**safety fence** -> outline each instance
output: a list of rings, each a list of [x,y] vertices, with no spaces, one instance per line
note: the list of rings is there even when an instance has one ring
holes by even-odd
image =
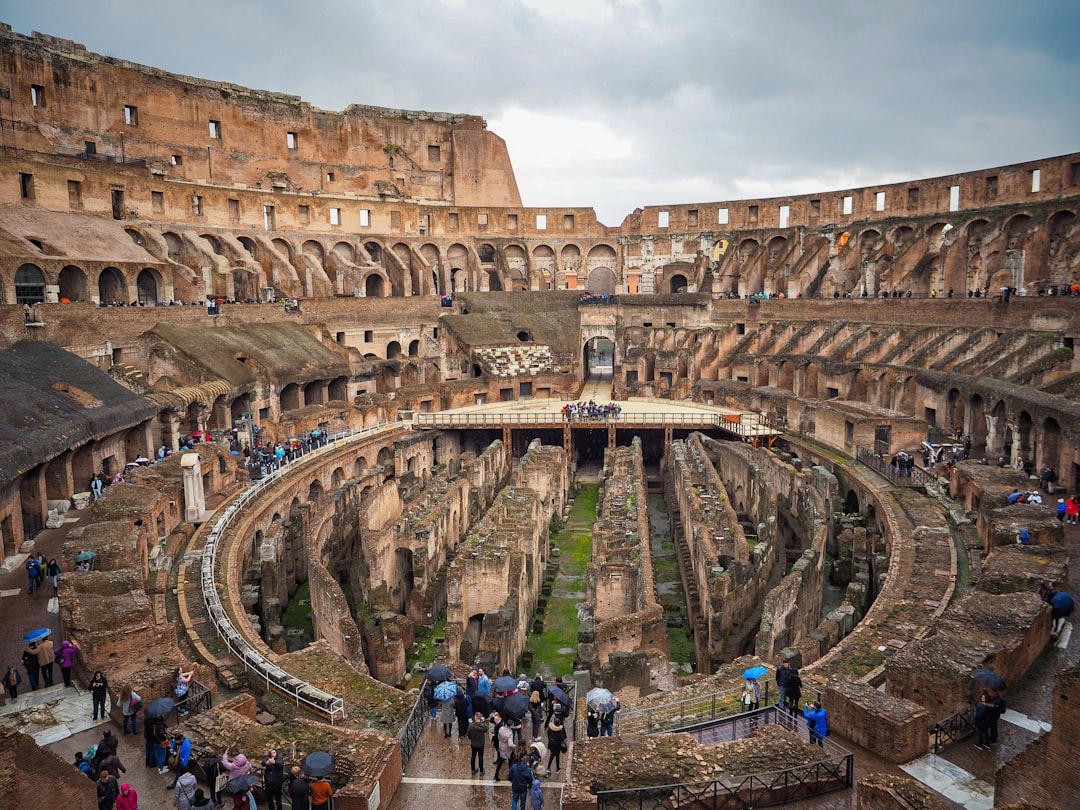
[[[598,792],[597,797],[598,810],[670,810],[674,808],[707,807],[711,810],[739,810],[784,804],[829,792],[850,788],[853,784],[854,770],[853,753],[825,738],[821,742],[821,758],[815,762],[776,771],[729,777],[691,783],[660,785]],[[807,732],[797,716],[773,706],[685,730],[704,743],[730,741],[747,737],[763,725],[777,724],[800,736]]]
[[[288,472],[310,463],[344,444],[366,440],[381,434],[410,428],[407,423],[395,422],[355,431],[331,434],[324,445],[305,454],[289,464],[273,471],[256,481],[226,507],[209,534],[201,558],[201,585],[205,606],[218,634],[229,650],[243,665],[246,670],[255,674],[267,687],[284,695],[295,702],[327,717],[332,722],[345,717],[344,700],[295,677],[267,658],[242,635],[230,619],[218,592],[215,578],[218,552],[225,534],[238,515]]]

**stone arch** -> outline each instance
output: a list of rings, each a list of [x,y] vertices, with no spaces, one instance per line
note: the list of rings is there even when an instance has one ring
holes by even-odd
[[[550,245],[542,244],[534,247],[532,253],[533,275],[538,288],[550,290],[554,288],[556,272],[556,259],[554,250]]]
[[[408,355],[411,357],[415,357],[419,355],[420,344],[420,340],[413,340],[409,343],[408,350]]]
[[[1060,424],[1054,417],[1046,417],[1043,421],[1040,432],[1041,446],[1039,450],[1039,457],[1036,461],[1036,466],[1040,469],[1044,466],[1050,466],[1058,475],[1058,480],[1064,484],[1066,465],[1062,463],[1062,436]]]
[[[367,275],[364,282],[365,296],[371,298],[386,297],[387,283],[380,273],[373,271]]]
[[[689,283],[689,279],[683,272],[675,271],[671,267],[672,272],[668,276],[668,270],[666,267],[665,272],[664,286],[666,292],[674,294],[687,292]]]
[[[272,240],[272,243],[275,249],[285,257],[290,264],[294,261],[293,245],[287,240],[283,238],[277,237]]]
[[[965,402],[960,392],[957,388],[951,388],[947,394],[946,423],[944,427],[951,431],[956,427],[960,427],[962,432],[966,433],[966,423]]]
[[[355,264],[355,247],[347,241],[338,241],[332,248],[332,253],[339,259],[351,264]]]
[[[476,246],[476,251],[477,257],[480,262],[485,264],[494,263],[496,259],[496,251],[494,247],[491,243],[483,242]]]
[[[617,292],[616,287],[616,274],[610,267],[602,266],[590,270],[587,282],[587,287],[593,294],[600,295],[608,294],[613,295]]]
[[[968,432],[972,439],[973,446],[984,445],[987,437],[987,431],[986,416],[984,404],[982,397],[977,393],[970,396],[968,407],[969,419]]]
[[[1035,460],[1039,448],[1035,447],[1035,435],[1033,419],[1027,410],[1022,410],[1017,414],[1015,435],[1016,441],[1012,449],[1012,457]]]
[[[386,347],[386,359],[394,359],[401,356],[402,351],[401,344],[397,341],[390,341]]]
[[[1068,209],[1055,212],[1048,220],[1048,228],[1049,242],[1047,267],[1048,281],[1052,284],[1077,284],[1076,270],[1075,239],[1076,213]]]
[[[297,383],[289,383],[280,390],[279,397],[279,408],[283,412],[299,409],[300,405],[300,389]]]
[[[107,267],[100,274],[98,278],[98,290],[99,300],[103,303],[115,301],[125,303],[127,298],[126,283],[119,269],[114,267]]]
[[[84,302],[89,300],[88,281],[85,272],[76,265],[67,265],[59,273],[58,280],[60,301]]]
[[[963,233],[963,240],[965,276],[968,282],[968,288],[979,289],[1005,282],[1001,280],[1000,272],[998,278],[991,278],[991,269],[988,265],[984,254],[985,246],[990,238],[990,224],[988,220],[981,218],[977,218],[970,221],[965,227]]]
[[[777,386],[782,389],[794,392],[794,365],[791,361],[785,360],[780,363],[778,370],[778,375]]]
[[[325,256],[325,250],[323,246],[319,241],[312,239],[307,239],[302,244],[302,253],[313,258],[320,266],[323,264]]]
[[[163,287],[160,276],[156,270],[149,268],[145,268],[139,272],[136,280],[137,300],[140,305],[153,306],[162,300],[161,294]]]
[[[15,272],[14,281],[16,300],[17,304],[35,304],[45,301],[45,278],[41,268],[31,263],[24,263]]]
[[[331,488],[336,489],[340,488],[345,478],[345,474],[342,467],[338,466],[331,472]]]
[[[240,235],[236,237],[238,242],[249,255],[253,261],[260,262],[259,255],[261,251],[259,245],[251,237],[244,235]]]
[[[530,289],[531,285],[529,275],[529,265],[526,252],[520,244],[510,244],[504,248],[503,252],[509,291],[522,291]]]
[[[987,419],[988,432],[987,443],[987,451],[996,454],[1003,454],[1006,441],[1007,419],[1007,408],[1004,400],[998,400],[994,405]]]
[[[914,238],[914,229],[910,226],[904,224],[893,229],[890,239],[893,249],[894,254],[898,254],[911,243]]]
[[[382,246],[378,241],[370,240],[364,243],[363,247],[371,262],[377,264],[382,265],[383,256],[382,255],[383,250]]]
[[[582,256],[580,246],[571,243],[563,246],[560,252],[559,268],[554,279],[556,289],[571,289],[577,287],[577,279],[582,269]]]
[[[309,486],[306,500],[312,503],[319,503],[324,492],[322,483],[317,479],[311,481]]]
[[[470,281],[468,249],[462,244],[454,243],[447,249],[447,261],[450,286],[447,292],[459,292],[474,291],[474,286]]]
[[[348,402],[348,379],[344,376],[339,376],[330,381],[327,387],[327,396],[329,401]]]

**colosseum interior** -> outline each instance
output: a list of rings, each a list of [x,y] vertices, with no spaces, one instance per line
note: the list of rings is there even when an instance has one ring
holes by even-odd
[[[0,147],[0,358],[3,388],[0,513],[3,572],[19,576],[39,534],[80,516],[62,542],[58,629],[80,646],[79,682],[99,667],[148,696],[167,691],[173,666],[192,661],[208,701],[181,724],[199,752],[296,739],[300,752],[333,749],[337,808],[405,807],[410,760],[437,742],[415,732],[428,707],[416,694],[428,665],[562,675],[577,693],[573,741],[554,802],[571,807],[680,807],[671,785],[720,785],[727,776],[792,769],[807,795],[830,781],[861,808],[954,807],[954,799],[926,788],[911,765],[971,749],[970,711],[982,688],[970,673],[992,669],[1035,730],[1010,726],[1009,744],[979,764],[989,805],[1077,807],[1076,684],[1080,646],[1051,627],[1051,608],[1036,592],[1043,579],[1068,584],[1071,525],[1056,515],[1057,497],[1080,490],[1080,297],[1080,153],[942,177],[790,197],[643,207],[608,227],[588,208],[523,208],[507,146],[479,116],[354,106],[340,112],[317,109],[298,97],[183,76],[89,52],[76,42],[0,27],[3,140]],[[786,659],[800,668],[804,697],[817,696],[829,711],[829,747],[815,747],[778,713],[736,715],[735,740],[711,743],[693,731],[754,665],[772,670]],[[580,562],[564,668],[554,669],[537,644],[554,629],[561,577]],[[7,731],[0,795],[47,763],[27,736]],[[585,737],[585,693],[600,686],[622,700],[616,737]],[[70,807],[93,807],[92,787],[66,775],[56,784]],[[1013,502],[1047,467],[1056,473],[1042,504]],[[562,544],[585,504],[583,552]],[[3,600],[4,623],[22,633],[13,600]],[[111,481],[95,499],[90,482],[99,473]],[[570,404],[590,399],[601,412],[575,411]]]

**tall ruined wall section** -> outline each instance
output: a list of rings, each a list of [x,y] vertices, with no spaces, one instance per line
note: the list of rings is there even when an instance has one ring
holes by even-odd
[[[539,597],[549,548],[549,528],[551,519],[564,502],[569,488],[568,460],[563,448],[541,446],[537,439],[519,462],[507,487],[503,489],[482,518],[469,531],[447,573],[447,618],[445,637],[450,661],[478,662],[494,671],[515,667],[525,645],[528,630]]]
[[[592,558],[586,569],[587,595],[585,603],[579,607],[578,663],[596,673],[607,664],[612,653],[631,652],[658,653],[666,657],[670,651],[662,609],[655,592],[646,486],[640,438],[635,437],[629,447],[609,447],[605,454],[604,482],[597,504],[597,519],[594,524]]]
[[[367,492],[358,510],[360,527],[360,553],[353,561],[350,573],[354,582],[363,583],[357,594],[357,612],[374,676],[387,683],[398,683],[404,674],[406,646],[411,642],[413,624],[430,624],[443,609],[446,599],[446,571],[471,521],[490,504],[512,461],[501,442],[494,442],[479,457],[469,453],[422,473],[428,482],[407,502],[403,501],[398,482],[392,479]]]
[[[83,45],[44,35],[20,36],[7,27],[0,31],[0,72],[11,92],[19,149],[49,154],[87,155],[87,143],[95,144],[92,155],[117,163],[138,162],[162,178],[187,183],[287,190],[291,192],[454,202],[459,184],[465,191],[462,204],[521,205],[504,141],[488,133],[480,116],[401,110],[355,105],[342,112],[323,111],[294,96],[183,76],[88,52]]]
[[[667,487],[669,499],[674,499],[672,515],[680,548],[680,565],[688,596],[691,623],[694,629],[698,671],[710,671],[747,651],[752,645],[762,602],[780,567],[783,541],[778,536],[763,472],[744,457],[723,455],[726,445],[710,442],[706,448],[703,437],[695,433],[685,440],[672,442],[665,460],[671,485]],[[751,516],[756,533],[748,538],[739,514]],[[723,469],[726,480],[721,478],[718,467]]]

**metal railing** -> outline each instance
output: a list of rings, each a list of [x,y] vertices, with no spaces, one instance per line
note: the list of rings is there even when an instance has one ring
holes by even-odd
[[[975,731],[974,720],[974,706],[970,706],[933,725],[930,730],[933,741],[933,753],[938,754],[952,744],[963,739]]]
[[[760,416],[751,421],[725,419],[723,414],[702,410],[683,413],[622,413],[594,417],[582,416],[570,418],[559,412],[537,413],[505,412],[475,412],[461,413],[439,412],[414,414],[414,425],[418,429],[457,427],[487,427],[494,428],[524,426],[599,428],[634,428],[649,427],[718,428],[745,437],[779,432],[778,428]]]
[[[741,701],[742,687],[738,686],[708,694],[638,710],[621,710],[616,715],[615,729],[617,734],[653,734],[673,732],[743,714],[745,709]],[[765,680],[761,685],[761,705],[769,704],[771,683]],[[579,736],[584,736],[584,721],[579,718]]]
[[[429,718],[429,713],[426,700],[421,691],[418,695],[415,703],[406,722],[397,737],[402,749],[402,773],[405,774],[405,769],[422,736],[423,731]]]
[[[936,482],[937,478],[922,468],[917,466],[910,469],[901,470],[897,467],[893,467],[889,459],[880,454],[876,454],[865,448],[860,447],[856,449],[858,460],[887,478],[894,484],[898,486],[924,487]]]
[[[661,785],[597,792],[597,807],[601,810],[668,810],[672,808],[696,806],[727,810],[738,810],[783,804],[816,795],[850,788],[853,784],[853,753],[825,738],[821,741],[823,758],[816,762],[776,771],[744,775],[690,783]],[[765,708],[687,730],[706,743],[745,738],[762,725],[777,724],[802,737],[806,730],[797,717],[774,706]]]
[[[410,429],[408,422],[381,423],[372,428],[329,435],[325,444],[255,482],[229,504],[210,532],[202,554],[201,567],[201,585],[205,606],[218,634],[229,650],[244,666],[245,670],[254,672],[265,684],[267,689],[273,689],[319,713],[326,715],[332,724],[337,718],[345,719],[344,700],[291,675],[266,657],[247,641],[232,622],[217,591],[215,576],[219,546],[224,534],[240,512],[260,496],[290,469],[306,464],[338,447],[341,443],[350,443],[395,430]]]

